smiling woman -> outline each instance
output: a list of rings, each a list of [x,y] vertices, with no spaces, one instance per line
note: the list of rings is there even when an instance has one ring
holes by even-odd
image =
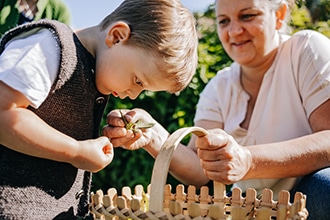
[[[113,11],[116,7],[120,5],[123,0],[99,0],[91,4],[91,1],[87,0],[63,0],[68,6],[71,12],[72,16],[72,27],[78,29],[87,26],[95,25],[101,20],[108,14]],[[204,1],[196,0],[181,0],[182,4],[190,10],[194,12],[197,11],[204,11],[210,4],[214,3],[214,0],[202,0]]]

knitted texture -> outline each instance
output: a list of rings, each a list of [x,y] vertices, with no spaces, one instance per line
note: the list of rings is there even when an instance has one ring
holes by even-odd
[[[76,168],[69,164],[24,155],[9,149],[4,146],[0,146],[0,219],[71,219],[78,215],[85,216],[88,211],[91,177],[90,173]],[[66,25],[56,21],[42,20],[17,27],[4,35],[0,44],[0,54],[4,49],[6,42],[23,32],[36,28],[48,28],[60,45],[60,66],[58,75],[47,98],[37,110],[31,107],[27,108],[36,113],[41,119],[54,128],[78,140],[82,140],[99,137],[100,122],[108,97],[99,93],[96,88],[94,71],[95,67],[95,59],[83,46],[71,29]]]

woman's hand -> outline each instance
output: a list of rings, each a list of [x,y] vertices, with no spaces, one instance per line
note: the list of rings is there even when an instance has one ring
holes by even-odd
[[[231,184],[240,180],[245,176],[250,169],[252,162],[252,157],[250,152],[248,149],[241,146],[235,141],[233,137],[229,135],[221,129],[214,129],[209,131],[209,135],[199,138],[197,138],[196,143],[197,153],[200,159],[200,162],[205,174],[209,179],[226,184]]]

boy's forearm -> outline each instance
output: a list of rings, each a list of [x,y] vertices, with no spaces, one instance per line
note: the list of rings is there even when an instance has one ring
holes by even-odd
[[[143,148],[154,158],[156,158],[162,146],[165,142],[169,136],[169,132],[158,123],[155,123],[154,127],[148,129],[149,134],[147,135],[150,135],[150,142]]]
[[[63,162],[70,162],[76,155],[78,146],[78,142],[74,139],[56,130],[48,125],[32,112],[23,108],[17,108],[15,109],[2,112],[1,111],[0,118],[2,122],[0,126],[0,143],[5,146],[11,149],[27,155]]]

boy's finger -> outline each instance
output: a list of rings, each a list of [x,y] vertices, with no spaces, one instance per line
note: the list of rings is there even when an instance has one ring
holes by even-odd
[[[104,135],[109,138],[119,138],[123,137],[127,135],[127,131],[126,128],[122,127],[114,127],[107,125],[103,127],[102,131],[103,135]]]
[[[108,145],[109,146],[104,146],[103,149],[102,148],[104,154],[112,154],[113,150],[112,152],[112,147]]]
[[[107,124],[111,125],[112,126],[119,126],[124,127],[125,125],[121,117],[121,116],[120,112],[116,110],[117,111],[112,111],[108,114],[106,118]]]

